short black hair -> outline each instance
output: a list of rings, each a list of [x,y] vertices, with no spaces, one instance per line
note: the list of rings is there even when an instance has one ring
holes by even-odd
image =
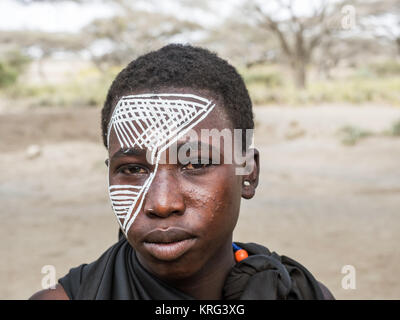
[[[129,63],[116,77],[110,87],[102,111],[102,121],[101,119],[103,143],[107,147],[107,130],[113,108],[121,96],[131,94],[136,91],[151,90],[157,90],[164,87],[187,88],[206,90],[220,98],[224,108],[233,125],[233,129],[253,129],[254,125],[252,107],[252,103],[243,79],[232,65],[206,49],[189,45],[177,44],[170,44],[141,56]],[[245,149],[245,130],[243,136],[243,145]]]

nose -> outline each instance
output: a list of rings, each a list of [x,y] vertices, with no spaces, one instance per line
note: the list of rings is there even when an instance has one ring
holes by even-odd
[[[182,215],[185,210],[185,206],[184,199],[177,182],[176,178],[173,173],[166,169],[161,169],[160,166],[148,190],[144,203],[144,213],[151,218],[166,218],[172,215]]]

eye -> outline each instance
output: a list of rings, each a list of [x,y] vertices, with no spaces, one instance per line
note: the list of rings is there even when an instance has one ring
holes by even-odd
[[[148,170],[138,165],[126,165],[121,167],[118,170],[118,172],[126,175],[142,174],[146,174]]]
[[[204,169],[210,166],[211,166],[210,160],[208,160],[208,159],[204,161],[204,160],[197,159],[190,162],[182,168],[184,169],[182,170],[187,170],[187,171]],[[205,163],[202,163],[203,162]]]
[[[203,168],[203,167],[207,165],[203,164],[196,164],[191,163],[187,164],[184,168],[186,170],[194,170]]]

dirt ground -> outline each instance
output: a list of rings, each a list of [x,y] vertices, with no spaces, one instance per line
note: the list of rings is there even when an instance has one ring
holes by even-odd
[[[255,143],[261,154],[261,177],[256,196],[251,200],[243,200],[240,219],[235,234],[235,240],[262,243],[272,250],[295,259],[304,265],[340,299],[400,299],[400,279],[397,275],[400,263],[400,139],[379,134],[400,118],[400,109],[380,106],[359,107],[321,106],[300,108],[256,107],[255,112],[257,125]],[[57,278],[63,276],[70,268],[95,259],[117,240],[117,223],[110,208],[106,186],[105,150],[100,139],[100,111],[96,109],[23,109],[3,105],[0,109],[0,249],[0,299],[25,299],[41,288],[43,265],[54,265]],[[336,131],[345,124],[363,128],[375,134],[358,142],[355,146],[342,145]],[[342,288],[342,268],[347,265],[354,265],[356,289]]]

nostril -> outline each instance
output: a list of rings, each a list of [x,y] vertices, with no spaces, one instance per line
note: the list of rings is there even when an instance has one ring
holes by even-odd
[[[146,209],[145,212],[149,217],[154,218],[166,218],[172,215],[181,215],[184,213],[183,210],[172,209],[164,208],[160,208],[156,209],[152,208],[150,209]]]
[[[175,214],[179,214],[177,215],[182,214],[183,214],[183,211],[179,210],[175,210],[170,213]]]
[[[155,213],[154,209],[150,208],[145,210],[146,215],[148,215],[150,217],[154,218],[158,216],[160,216]]]

